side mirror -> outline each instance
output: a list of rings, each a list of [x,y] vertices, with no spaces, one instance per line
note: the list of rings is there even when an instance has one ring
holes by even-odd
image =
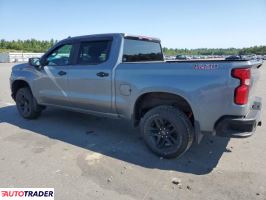
[[[48,65],[48,60],[47,62],[46,56],[45,58],[44,56],[40,58],[39,63],[40,61],[40,66],[43,66],[41,67]]]
[[[36,58],[29,58],[29,61],[28,62],[30,65],[35,67],[38,68],[41,66],[40,62],[40,58],[34,57]]]

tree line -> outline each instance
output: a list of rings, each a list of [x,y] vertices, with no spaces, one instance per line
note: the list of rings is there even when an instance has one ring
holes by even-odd
[[[177,54],[186,55],[248,55],[252,54],[261,55],[266,55],[266,46],[252,46],[254,47],[244,48],[208,48],[188,49],[176,49],[163,47],[163,51],[165,54],[166,55],[179,55]]]
[[[252,46],[254,47],[244,48],[209,48],[187,49],[169,48],[163,47],[163,51],[165,55],[172,55],[174,56],[179,54],[186,55],[238,55],[236,54],[244,55],[249,54],[266,55],[266,46]],[[13,51],[34,52],[45,52],[56,43],[58,41],[53,39],[49,40],[38,40],[34,39],[22,40],[16,40],[8,41],[3,39],[1,40],[0,41],[0,52],[7,51]]]
[[[46,51],[56,43],[57,41],[52,39],[50,40],[38,40],[34,39],[22,40],[16,40],[8,41],[3,39],[1,40],[0,41],[0,51],[14,51],[33,52],[44,52]]]

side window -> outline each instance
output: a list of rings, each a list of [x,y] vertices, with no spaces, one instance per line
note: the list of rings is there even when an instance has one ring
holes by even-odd
[[[93,64],[93,65],[102,63],[106,61],[107,61],[110,49],[110,47],[111,41],[106,40],[104,41],[95,41],[85,42],[81,42],[78,59],[78,64],[84,65],[88,65]]]
[[[163,55],[161,47],[159,42],[152,41],[148,41],[133,39],[125,39],[124,44],[123,62],[133,62],[152,61],[162,61],[163,59]]]
[[[69,64],[70,56],[72,48],[72,46],[71,44],[67,44],[58,48],[51,52],[47,58],[47,65],[54,66],[58,66],[67,65]]]

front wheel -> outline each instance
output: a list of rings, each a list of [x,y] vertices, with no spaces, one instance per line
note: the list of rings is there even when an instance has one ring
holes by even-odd
[[[21,88],[17,91],[16,96],[16,105],[19,113],[23,118],[30,119],[34,119],[38,117],[41,113],[41,109],[42,110],[40,105],[38,105],[31,92],[31,90],[27,87],[23,88]]]
[[[141,120],[140,126],[143,137],[148,147],[155,153],[160,156],[167,158],[173,158],[181,155],[187,151],[193,142],[194,130],[190,121],[186,115],[180,110],[172,106],[162,105],[164,106],[158,106],[154,108],[147,112]]]

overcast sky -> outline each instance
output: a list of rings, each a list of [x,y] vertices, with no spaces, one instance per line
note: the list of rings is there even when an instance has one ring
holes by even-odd
[[[177,48],[200,48],[204,47],[209,48],[246,47],[257,45],[266,45],[266,0],[130,0],[67,0],[0,0],[0,39],[12,40],[15,39],[49,39],[53,38],[59,40],[70,36],[85,35],[97,33],[124,32],[128,33],[159,37],[162,41],[163,46]]]

